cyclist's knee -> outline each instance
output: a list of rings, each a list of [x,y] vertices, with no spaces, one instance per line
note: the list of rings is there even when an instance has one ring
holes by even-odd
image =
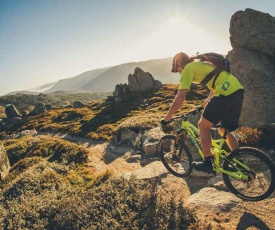
[[[213,125],[213,123],[212,123],[206,119],[202,117],[199,121],[198,123],[198,127],[200,131],[206,130],[210,130],[210,129]]]

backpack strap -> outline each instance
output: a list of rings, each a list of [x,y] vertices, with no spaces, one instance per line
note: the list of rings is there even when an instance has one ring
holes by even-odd
[[[214,76],[214,80],[212,84],[212,88],[214,88],[215,84],[217,78],[221,72],[221,70],[217,68],[216,68],[208,74],[206,76],[200,83],[204,85],[206,85]]]

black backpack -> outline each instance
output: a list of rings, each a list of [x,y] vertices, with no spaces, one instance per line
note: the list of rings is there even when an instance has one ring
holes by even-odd
[[[198,54],[194,57],[192,58],[196,59],[200,59],[200,61],[205,62],[207,62],[215,66],[216,68],[207,75],[200,83],[204,85],[205,85],[214,77],[215,77],[213,82],[212,84],[212,88],[214,88],[216,80],[219,75],[222,71],[226,71],[230,73],[230,65],[228,61],[223,55],[215,53],[207,53],[203,54]]]

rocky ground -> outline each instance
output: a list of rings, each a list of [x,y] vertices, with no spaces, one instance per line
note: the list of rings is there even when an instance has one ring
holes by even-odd
[[[269,198],[259,202],[249,202],[241,200],[227,190],[223,183],[221,175],[214,176],[206,174],[200,174],[193,172],[191,176],[184,179],[176,177],[168,173],[157,156],[133,155],[133,151],[128,147],[118,147],[109,143],[93,144],[89,142],[84,144],[91,152],[89,165],[94,168],[99,172],[103,170],[110,169],[117,175],[129,178],[133,176],[138,179],[145,180],[155,180],[158,185],[158,190],[161,195],[162,199],[173,196],[183,200],[185,205],[193,209],[197,216],[204,226],[208,226],[209,229],[275,229],[275,221],[274,217],[275,209],[275,194],[272,194]]]

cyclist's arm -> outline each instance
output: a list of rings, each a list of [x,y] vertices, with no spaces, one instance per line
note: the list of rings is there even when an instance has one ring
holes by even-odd
[[[211,92],[210,90],[210,93],[207,99],[204,101],[203,106],[204,107],[206,107],[208,103],[213,96],[215,92],[213,89]]]
[[[176,96],[175,96],[174,100],[171,105],[168,112],[165,117],[164,119],[165,121],[169,121],[173,114],[179,109],[180,109],[185,99],[186,95],[188,91],[185,89],[179,89]]]

